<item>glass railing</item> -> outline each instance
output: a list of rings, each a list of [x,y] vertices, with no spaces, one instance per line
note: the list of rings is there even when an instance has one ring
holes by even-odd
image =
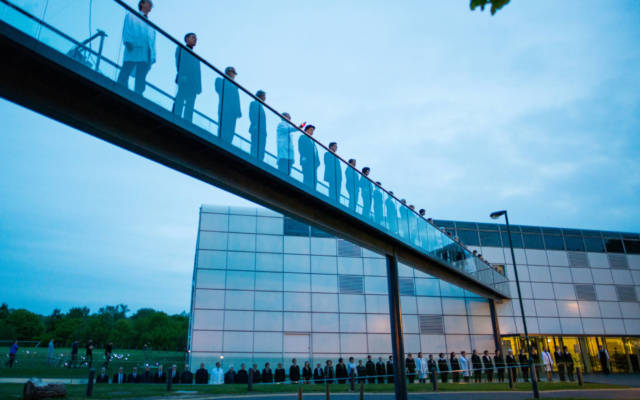
[[[347,212],[381,231],[430,256],[436,258],[467,276],[505,295],[509,295],[506,279],[491,266],[474,256],[470,251],[350,165],[315,138],[313,129],[308,126],[302,129],[236,82],[230,71],[226,74],[203,59],[151,22],[154,10],[149,13],[149,19],[119,0],[0,0],[0,18],[8,24],[76,61],[78,71],[88,77],[108,78],[106,89],[120,92],[175,124],[208,139],[210,143],[223,148],[328,203]]]

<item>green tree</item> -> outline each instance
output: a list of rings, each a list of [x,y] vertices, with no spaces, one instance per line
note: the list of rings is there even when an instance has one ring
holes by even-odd
[[[25,309],[19,309],[17,310],[13,310],[7,318],[6,322],[15,329],[16,339],[23,340],[38,340],[40,336],[44,331],[44,325],[40,316]]]
[[[472,11],[479,7],[483,12],[486,5],[489,4],[491,5],[490,11],[493,16],[494,14],[510,2],[510,0],[470,0],[470,7]]]

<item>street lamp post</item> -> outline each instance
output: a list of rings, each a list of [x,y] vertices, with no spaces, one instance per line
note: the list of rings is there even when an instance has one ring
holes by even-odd
[[[521,312],[523,326],[525,337],[525,342],[527,349],[529,371],[532,383],[532,387],[534,398],[539,399],[540,397],[531,354],[531,349],[528,332],[520,286],[516,262],[509,224],[508,215],[506,210],[502,210],[491,213],[490,216],[492,219],[496,219],[504,215],[505,218],[509,243],[513,264],[515,278]]]

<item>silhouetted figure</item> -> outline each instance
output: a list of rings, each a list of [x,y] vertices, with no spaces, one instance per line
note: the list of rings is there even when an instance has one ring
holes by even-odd
[[[451,366],[452,374],[452,380],[455,384],[459,382],[460,372],[459,373],[460,368],[460,364],[455,352],[451,352],[450,355],[449,362]]]
[[[376,373],[376,368],[371,356],[372,355],[368,355],[367,360],[365,367],[366,368],[367,376],[369,377],[368,382],[371,384],[375,383],[376,381],[375,377]]]
[[[317,170],[320,164],[317,148],[315,143],[311,138],[315,130],[315,126],[311,125],[307,125],[305,128],[306,135],[300,135],[298,142],[298,148],[300,156],[300,161],[302,169],[303,179],[303,184],[315,190],[315,185],[317,174]]]
[[[395,200],[391,195],[393,195],[393,192],[389,192],[390,194],[385,201],[385,205],[387,216],[387,222],[389,231],[394,233],[398,233],[398,218],[397,209],[396,205]]]
[[[127,376],[127,383],[141,383],[143,379],[142,374],[141,376],[138,372],[138,368],[137,367],[133,367],[132,369],[132,373]]]
[[[493,379],[493,375],[494,371],[493,366],[491,359],[487,350],[486,349],[483,353],[482,360],[483,365],[484,365],[486,377],[487,377],[487,381],[491,383]]]
[[[236,383],[235,377],[236,379],[236,373],[233,366],[231,366],[224,376],[224,383],[227,384],[232,384]]]
[[[209,382],[209,373],[205,367],[205,363],[200,363],[200,368],[196,371],[195,378],[195,383],[198,384],[208,384]]]
[[[405,364],[408,372],[407,375],[409,383],[414,383],[414,382],[416,375],[416,363],[411,353],[408,353],[408,356],[405,361]]]
[[[317,363],[316,367],[313,372],[314,383],[319,384],[323,383],[324,381],[324,371],[320,363]]]
[[[394,381],[394,369],[392,356],[389,356],[389,358],[386,364],[386,374],[388,375],[387,382],[389,383],[393,383]]]
[[[96,383],[109,383],[109,378],[107,374],[106,373],[106,368],[102,367],[101,369],[101,373],[96,377]]]
[[[273,372],[271,368],[270,369],[270,365],[267,361],[267,363],[265,363],[265,367],[262,372],[262,382],[267,383],[273,383]]]
[[[286,378],[286,373],[281,363],[278,363],[276,370],[275,368],[275,374],[274,379],[275,383],[284,382]]]
[[[266,99],[266,93],[260,89],[256,94],[256,97],[260,100],[255,100],[250,104],[249,115],[250,123],[249,132],[251,136],[251,155],[257,157],[258,161],[263,161],[265,152],[267,136],[266,119],[263,103]]]
[[[324,181],[328,183],[329,187],[329,197],[334,200],[339,201],[340,191],[342,180],[342,172],[339,159],[335,154],[338,146],[336,142],[330,142],[329,147],[330,151],[324,153],[324,163],[325,167],[324,174]]]
[[[332,361],[331,360],[327,360],[324,369],[324,376],[326,381],[330,384],[334,382],[335,378],[335,374],[334,369],[332,365]]]
[[[235,383],[242,384],[247,384],[248,382],[248,373],[246,369],[245,370],[245,365],[246,364],[242,363],[240,369],[237,371],[235,379]]]
[[[336,378],[338,379],[338,383],[343,384],[345,383],[348,376],[347,367],[344,362],[343,358],[339,358],[338,363],[335,368]]]
[[[381,188],[380,189],[381,183],[377,181],[375,186],[374,184],[372,197],[373,199],[373,210],[374,220],[377,224],[382,225],[384,220],[383,205],[383,194]]]
[[[234,138],[237,119],[241,118],[242,114],[240,104],[238,87],[231,82],[237,75],[235,68],[230,66],[225,69],[225,78],[219,77],[215,79],[215,89],[219,97],[218,111],[219,137],[223,142],[230,145]]]
[[[278,169],[287,175],[290,175],[292,166],[294,162],[294,151],[293,142],[291,136],[292,131],[293,132],[297,130],[292,124],[287,122],[291,120],[291,115],[285,111],[282,115],[286,120],[281,120],[276,129],[277,135],[277,147]]]
[[[175,99],[173,111],[177,115],[188,121],[192,122],[196,96],[202,92],[201,77],[201,70],[200,61],[189,52],[181,47],[177,47],[175,54],[175,58],[177,71],[176,82],[178,86],[178,90]],[[197,36],[193,33],[187,33],[184,38],[186,46],[192,51],[197,42]]]
[[[297,366],[297,361],[294,357],[294,359],[292,359],[292,365],[290,366],[289,373],[289,379],[290,379],[292,383],[297,383],[300,379],[300,369],[298,365]]]
[[[151,66],[156,60],[155,37],[155,30],[142,19],[147,17],[153,6],[152,0],[140,0],[138,6],[139,12],[142,17],[129,13],[125,16],[122,37],[125,49],[123,59],[123,65],[119,73],[117,82],[121,85],[128,87],[128,79],[135,69],[135,80],[134,91],[139,94],[144,93],[146,82],[146,78]]]
[[[313,371],[312,370],[309,362],[307,360],[304,365],[302,369],[302,376],[305,383],[309,383],[313,375]]]
[[[378,375],[377,379],[378,383],[384,383],[384,379],[386,374],[385,367],[385,365],[382,359],[382,357],[378,357],[378,361],[376,364],[376,374]]]
[[[602,370],[604,374],[610,374],[609,366],[609,362],[610,358],[607,350],[603,348],[600,344],[599,348],[598,355]]]
[[[500,349],[496,349],[496,350],[495,354],[493,358],[494,362],[497,372],[497,376],[498,382],[502,383],[504,382],[505,374],[505,361]]]
[[[363,201],[363,209],[362,214],[365,218],[369,218],[371,213],[371,209],[373,188],[373,184],[368,178],[370,171],[370,167],[364,167],[362,170],[363,177],[361,175],[359,184],[362,197]]]
[[[350,167],[346,167],[345,171],[346,187],[349,197],[348,207],[355,211],[358,200],[359,190],[359,179],[358,174],[356,168],[356,160],[351,158],[348,162]]]
[[[180,383],[185,384],[193,384],[193,373],[190,371],[189,364],[185,364],[185,367],[181,375],[180,379]]]

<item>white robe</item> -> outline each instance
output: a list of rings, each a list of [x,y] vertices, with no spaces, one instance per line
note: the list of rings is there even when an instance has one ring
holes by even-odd
[[[123,43],[131,44],[130,48],[125,45],[123,62],[144,62],[152,64],[156,61],[155,37],[156,33],[154,29],[143,20],[145,17],[134,15],[128,12],[124,21],[122,39]]]
[[[553,361],[553,359],[550,353],[551,352],[544,352],[543,350],[542,355],[543,363],[545,367],[545,371],[550,372],[552,371]]]
[[[469,367],[469,360],[462,356],[459,357],[460,368],[462,371],[464,377],[468,377],[470,376]]]
[[[223,384],[224,382],[224,372],[222,368],[213,368],[211,372],[211,383],[214,384]]]
[[[416,365],[419,376],[419,379],[426,379],[428,371],[427,362],[425,358],[417,358],[416,361]]]

